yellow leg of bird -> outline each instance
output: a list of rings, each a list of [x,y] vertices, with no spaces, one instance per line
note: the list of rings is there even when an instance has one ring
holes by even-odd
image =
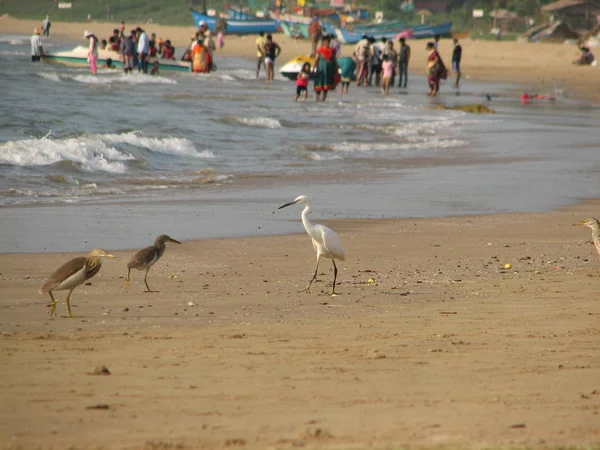
[[[120,288],[125,287],[125,290],[127,294],[129,286],[130,280],[130,269],[128,269],[128,273],[126,278],[122,286]]]
[[[56,315],[56,307],[57,303],[53,296],[52,292],[49,292],[52,302],[48,307],[48,311],[47,312],[50,317]]]
[[[65,318],[73,318],[71,311],[70,298],[73,291],[73,289],[71,289],[68,294],[66,300],[68,312],[68,315],[66,316],[62,316]]]
[[[70,318],[72,317],[70,301],[70,296],[72,291],[73,290],[69,291],[66,301],[67,303],[68,313],[67,317]]]

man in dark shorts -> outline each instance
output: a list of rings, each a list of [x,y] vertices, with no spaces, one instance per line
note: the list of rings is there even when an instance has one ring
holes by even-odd
[[[403,37],[399,39],[400,47],[398,57],[398,70],[399,82],[398,87],[403,88],[407,88],[407,84],[408,74],[407,76],[408,66],[411,54],[410,46],[406,44],[406,39]]]
[[[458,38],[453,38],[454,46],[452,57],[452,64],[453,70],[456,74],[456,78],[455,87],[459,86],[460,79],[461,77],[460,64],[462,56],[462,47],[458,42]]]

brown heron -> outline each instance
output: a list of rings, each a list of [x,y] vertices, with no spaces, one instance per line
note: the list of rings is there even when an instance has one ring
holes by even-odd
[[[600,222],[595,218],[588,218],[574,225],[582,226],[586,226],[592,229],[592,240],[595,247],[600,256]]]
[[[130,279],[130,273],[131,269],[141,270],[145,270],[144,282],[148,291],[144,292],[153,292],[149,287],[147,281],[147,276],[150,269],[162,256],[166,248],[166,243],[171,242],[179,244],[182,243],[166,235],[159,235],[152,246],[145,248],[134,255],[128,264],[128,274],[125,283],[127,289]]]
[[[39,290],[40,294],[48,293],[50,295],[52,302],[49,306],[48,314],[52,316],[56,314],[56,307],[57,303],[53,296],[52,292],[58,290],[69,290],[66,300],[68,311],[68,318],[72,317],[71,311],[70,298],[72,293],[75,288],[94,276],[98,273],[102,265],[101,258],[106,257],[114,258],[114,256],[101,249],[93,249],[84,257],[78,257],[73,259],[66,263],[53,273]]]
[[[307,232],[311,237],[313,246],[317,254],[317,259],[315,272],[313,276],[305,290],[310,292],[310,288],[317,275],[319,264],[321,257],[327,258],[332,260],[334,268],[334,276],[331,295],[335,295],[335,287],[338,270],[335,263],[335,259],[342,261],[346,260],[343,247],[338,235],[329,228],[323,225],[314,225],[309,221],[308,216],[311,212],[311,204],[308,197],[301,195],[291,202],[285,204],[277,209],[281,209],[296,204],[306,204],[301,215],[303,224]]]

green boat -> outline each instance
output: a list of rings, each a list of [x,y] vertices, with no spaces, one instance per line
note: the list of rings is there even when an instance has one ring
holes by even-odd
[[[42,61],[49,63],[60,64],[73,67],[86,67],[90,65],[87,59],[88,47],[79,46],[72,50],[43,55]],[[159,71],[191,72],[191,64],[188,62],[155,58],[150,58],[149,63],[150,68],[157,60],[159,63]],[[99,68],[106,64],[107,59],[111,59],[113,65],[117,68],[123,68],[123,65],[117,52],[108,50],[99,50],[97,63]]]

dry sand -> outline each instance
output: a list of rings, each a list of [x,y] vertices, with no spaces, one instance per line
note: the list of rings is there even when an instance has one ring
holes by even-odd
[[[570,94],[600,100],[600,67],[580,67],[571,64],[580,54],[576,46],[560,44],[535,44],[511,42],[476,41],[465,39],[461,41],[463,48],[462,70],[465,77],[470,79],[525,83],[531,86],[532,93],[547,93],[554,94],[554,89],[565,89]],[[52,35],[84,42],[83,35],[84,30],[90,29],[100,38],[108,38],[119,24],[115,23],[68,23],[52,22]],[[171,39],[181,56],[181,49],[189,44],[189,39],[194,30],[193,26],[187,27],[164,26],[146,23],[143,27],[149,32],[154,32],[164,39]],[[218,55],[255,57],[255,37],[226,36],[226,46],[218,52]],[[285,62],[301,54],[309,54],[310,48],[308,41],[287,39],[283,34],[275,38],[283,49],[279,61]],[[30,34],[35,27],[40,27],[40,22],[31,20],[18,20],[5,15],[0,18],[0,32]],[[413,73],[424,74],[426,59],[425,40],[410,41],[413,56],[409,70]],[[443,58],[450,63],[453,45],[449,39],[444,39],[440,45]],[[353,46],[344,46],[343,55],[350,56],[353,51]],[[137,26],[129,23],[127,29]]]
[[[340,266],[339,296],[322,295],[333,277],[329,260],[324,262],[312,293],[299,293],[311,275],[315,257],[307,234],[189,242],[171,246],[150,275],[150,285],[161,293],[142,293],[142,275],[136,271],[129,293],[120,289],[132,251],[118,251],[116,260],[106,260],[100,274],[73,295],[75,319],[46,318],[47,297],[36,294],[45,277],[74,254],[0,254],[1,317],[0,447],[15,449],[334,448],[454,448],[600,446],[600,262],[590,241],[590,229],[571,225],[599,210],[598,199],[556,212],[410,220],[329,222],[341,236],[349,257]],[[105,364],[111,375],[93,375],[94,369]],[[59,315],[67,312],[60,292]]]

